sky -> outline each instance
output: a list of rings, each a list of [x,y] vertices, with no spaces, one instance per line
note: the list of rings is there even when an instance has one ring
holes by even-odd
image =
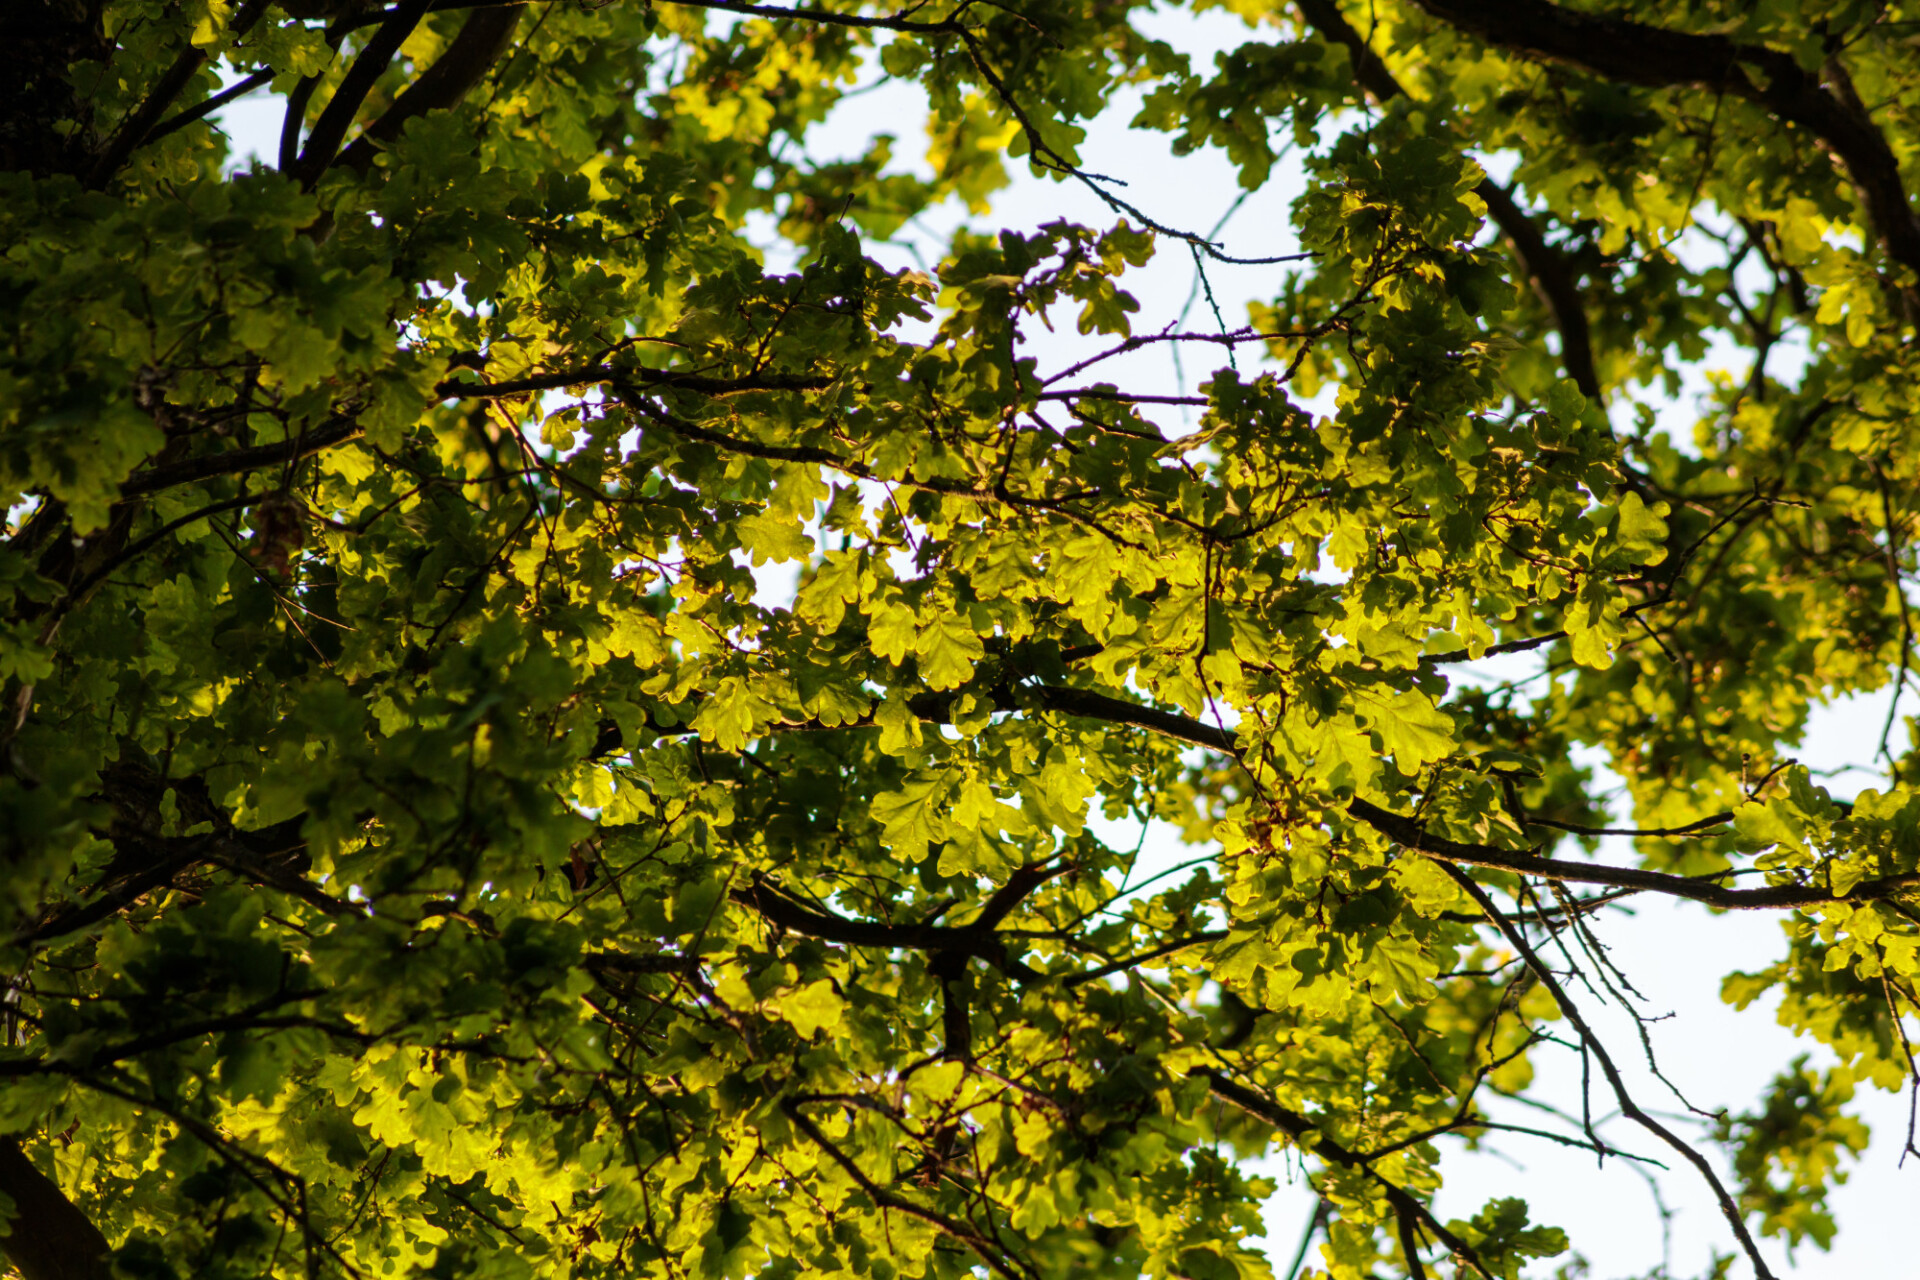
[[[1763,912],[1713,915],[1695,904],[1636,900],[1635,910],[1608,918],[1600,936],[1642,994],[1660,1067],[1692,1105],[1706,1111],[1752,1107],[1769,1078],[1803,1052],[1819,1065],[1827,1055],[1777,1025],[1771,999],[1737,1012],[1717,998],[1723,974],[1765,967],[1784,949],[1779,918]],[[1592,1154],[1515,1136],[1475,1152],[1447,1143],[1439,1216],[1469,1218],[1489,1198],[1519,1195],[1531,1202],[1533,1220],[1563,1226],[1591,1265],[1590,1280],[1646,1276],[1667,1261],[1672,1280],[1702,1275],[1714,1251],[1735,1248],[1703,1182],[1689,1169],[1653,1173],[1670,1216],[1664,1221],[1647,1177],[1623,1159],[1596,1168]],[[1164,135],[1127,130],[1133,103],[1123,99],[1092,127],[1082,152],[1086,169],[1125,177],[1121,196],[1167,226],[1217,235],[1234,257],[1269,257],[1298,249],[1287,210],[1304,185],[1297,158],[1284,159],[1267,186],[1243,199],[1233,169],[1217,151],[1175,158]],[[1841,1230],[1831,1254],[1804,1245],[1791,1262],[1777,1242],[1762,1242],[1777,1273],[1814,1280],[1874,1280],[1914,1275],[1909,1218],[1920,1198],[1920,1160],[1898,1167],[1907,1099],[1863,1088],[1855,1110],[1872,1126],[1875,1140],[1831,1199]],[[1843,799],[1876,782],[1871,756],[1888,708],[1886,693],[1820,709],[1798,754]],[[913,167],[925,103],[911,87],[884,85],[847,101],[815,136],[811,150],[822,157],[859,155],[876,132],[899,134],[898,164]],[[974,228],[1030,230],[1059,218],[1110,227],[1117,216],[1079,185],[1038,177],[1014,161],[1015,180]],[[1210,328],[1214,322],[1185,249],[1163,242],[1153,263],[1128,275],[1124,285],[1140,302],[1136,333],[1179,321],[1182,328]],[[1612,1048],[1637,1102],[1686,1128],[1686,1106],[1648,1071],[1633,1024],[1621,1011],[1586,995],[1581,1007]],[[1129,354],[1103,375],[1137,391],[1190,395],[1218,357],[1190,351],[1183,369],[1161,347]],[[1204,15],[1159,12],[1143,25],[1206,67],[1213,53],[1259,37],[1218,9]],[[1269,1253],[1282,1272],[1312,1211],[1312,1195],[1277,1160],[1270,1165],[1282,1185],[1268,1207]],[[933,212],[872,254],[889,267],[931,266],[966,212],[950,206]],[[1208,269],[1213,292],[1228,327],[1246,323],[1246,302],[1273,293],[1285,268],[1215,265]],[[279,99],[243,99],[220,114],[238,160],[272,153],[279,128]],[[1642,396],[1677,442],[1689,442],[1707,372],[1730,359],[1724,346],[1686,372],[1686,390],[1677,398]],[[1039,357],[1043,376],[1111,343],[1079,336],[1069,322],[1050,333],[1033,326],[1026,353]],[[1573,1052],[1541,1050],[1538,1095],[1578,1113],[1581,1063]],[[1616,1147],[1666,1160],[1670,1152],[1617,1116],[1601,1132]],[[1166,831],[1147,831],[1144,872],[1193,855]],[[1490,681],[1528,675],[1530,657],[1517,657],[1463,675]],[[1491,1117],[1532,1125],[1543,1119],[1515,1106],[1492,1105]],[[1134,846],[1140,831],[1106,823],[1100,832],[1116,846]],[[770,270],[790,264],[774,246],[770,223],[761,227]],[[1599,854],[1608,861],[1631,862],[1631,850],[1615,840]],[[1180,430],[1183,410],[1170,406],[1158,419],[1169,432]],[[1528,1273],[1551,1276],[1564,1257]],[[1613,1108],[1596,1092],[1596,1116]],[[783,594],[772,574],[768,593]]]

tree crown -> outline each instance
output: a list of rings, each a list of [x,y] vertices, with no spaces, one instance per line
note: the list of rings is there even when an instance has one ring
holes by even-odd
[[[9,982],[0,1059],[0,1247],[26,1279],[187,1275],[1121,1277],[1251,1280],[1287,1272],[1260,1248],[1267,1154],[1291,1152],[1321,1203],[1304,1259],[1331,1276],[1515,1276],[1570,1247],[1516,1195],[1456,1220],[1433,1207],[1453,1143],[1550,1141],[1665,1164],[1710,1186],[1731,1258],[1768,1276],[1761,1238],[1828,1243],[1827,1191],[1867,1134],[1846,1109],[1856,1084],[1911,1088],[1920,890],[1920,755],[1875,725],[1887,782],[1842,801],[1789,757],[1813,706],[1911,678],[1920,256],[1912,5],[1547,4],[1541,0],[1233,0],[1246,43],[1205,67],[1142,32],[1137,3],[855,4],[32,0],[5,18],[19,73],[0,96],[0,482],[11,514],[0,554],[0,951]],[[1746,1110],[1691,1128],[1634,1091],[1589,1014],[1625,981],[1603,948],[1615,912],[1667,898],[1708,932],[1725,911],[1773,912],[1786,926],[1777,964],[1725,982],[1825,1048]],[[1135,126],[1228,155],[1247,191],[1273,183],[1285,144],[1306,157],[1290,234],[1226,244],[1081,163],[1087,128],[1137,93]],[[942,205],[986,216],[1012,165],[1098,193],[1110,220],[954,236],[936,267],[895,270],[876,247]],[[1270,267],[1271,293],[1216,328],[1143,315],[1126,279],[1157,253]],[[849,94],[882,73],[925,92],[924,168],[896,164],[897,136],[830,160],[807,140]],[[1643,407],[1715,342],[1740,348],[1752,372],[1717,381],[1692,439],[1672,440]],[[1540,1054],[1589,1063],[1592,1108],[1517,1122]],[[235,167],[215,112],[247,92],[285,107],[274,153]],[[1191,850],[1153,875],[1101,820],[1156,824]],[[1190,393],[1140,385],[1139,353],[1173,347],[1205,375]],[[1057,324],[1100,344],[1061,364],[1033,336]],[[1468,668],[1505,654],[1538,678],[1494,685]],[[1593,751],[1626,785],[1621,817],[1600,792]]]

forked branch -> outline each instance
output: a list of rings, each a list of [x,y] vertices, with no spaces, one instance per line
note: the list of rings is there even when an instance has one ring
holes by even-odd
[[[1493,220],[1510,241],[1549,312],[1561,337],[1562,360],[1568,375],[1588,398],[1599,399],[1601,392],[1593,355],[1590,328],[1574,272],[1563,254],[1550,243],[1508,190],[1490,179],[1484,179],[1473,189],[1486,205]],[[1320,36],[1346,48],[1356,81],[1381,104],[1407,93],[1379,57],[1346,19],[1333,0],[1296,0],[1297,7]]]
[[[1400,1225],[1404,1241],[1415,1225],[1425,1230],[1460,1259],[1485,1276],[1492,1276],[1473,1248],[1448,1229],[1425,1205],[1402,1187],[1381,1175],[1372,1165],[1370,1158],[1354,1151],[1323,1133],[1309,1117],[1286,1107],[1261,1092],[1214,1070],[1201,1070],[1193,1073],[1206,1081],[1212,1095],[1277,1128],[1303,1148],[1335,1164],[1362,1171],[1380,1185]],[[1415,1250],[1409,1246],[1409,1267],[1419,1266]]]
[[[1009,1280],[1033,1280],[1033,1273],[1018,1260],[969,1225],[907,1199],[876,1183],[802,1111],[799,1100],[789,1099],[781,1104],[782,1113],[835,1164],[842,1169],[880,1210],[895,1210],[928,1223],[973,1252],[991,1270]]]
[[[1872,229],[1892,258],[1920,276],[1920,221],[1910,204],[1893,150],[1844,81],[1845,72],[1834,63],[1827,68],[1832,90],[1787,52],[1717,34],[1691,34],[1611,15],[1579,12],[1539,0],[1415,0],[1422,9],[1456,29],[1523,56],[1566,64],[1611,80],[1657,88],[1688,85],[1745,99],[1812,133],[1841,160],[1866,209]]]
[[[1694,1167],[1710,1187],[1722,1212],[1755,1270],[1757,1280],[1775,1280],[1746,1225],[1740,1209],[1704,1155],[1638,1106],[1627,1088],[1603,1042],[1596,1036],[1551,968],[1547,966],[1516,924],[1501,911],[1482,887],[1460,868],[1448,865],[1447,872],[1525,960],[1578,1034],[1582,1044],[1600,1065],[1621,1113],[1659,1139]]]

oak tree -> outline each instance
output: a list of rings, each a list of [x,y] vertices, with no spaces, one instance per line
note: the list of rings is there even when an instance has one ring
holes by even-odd
[[[1679,0],[1226,0],[1245,43],[1204,66],[1144,32],[1138,0],[749,3],[732,0],[14,0],[0,85],[0,681],[1,1250],[25,1280],[108,1276],[1263,1277],[1264,1156],[1289,1152],[1323,1206],[1308,1264],[1335,1277],[1541,1274],[1570,1243],[1514,1195],[1451,1219],[1433,1201],[1460,1141],[1561,1142],[1706,1180],[1737,1267],[1768,1274],[1756,1235],[1826,1243],[1835,1168],[1864,1142],[1851,1091],[1911,1087],[1920,903],[1920,754],[1892,711],[1877,742],[1886,780],[1843,803],[1790,758],[1812,707],[1912,679],[1920,308],[1920,5]],[[1603,942],[1618,911],[1665,897],[1707,936],[1732,912],[1770,912],[1784,927],[1772,967],[1723,976],[1732,1003],[1772,996],[1826,1065],[1788,1064],[1754,1110],[1697,1126],[1633,1091],[1592,1016],[1618,989]],[[1218,243],[1080,159],[1087,128],[1126,94],[1179,151],[1219,148],[1255,191],[1294,146],[1308,177],[1288,231]],[[1270,262],[1271,295],[1216,328],[1141,315],[1126,278],[1156,253]],[[809,149],[809,131],[877,75],[925,92],[927,132],[844,159]],[[987,234],[1009,166],[1097,193],[1110,219]],[[1551,1052],[1588,1063],[1591,1107],[1512,1132],[1492,1114]],[[1711,343],[1732,344],[1751,374],[1718,380],[1691,439],[1657,430],[1649,407]],[[928,272],[882,266],[876,245],[942,205],[978,214]],[[284,108],[277,149],[236,163],[217,112],[246,93]],[[1098,817],[1173,829],[1191,854],[1152,879]],[[1186,397],[1140,380],[1138,355],[1174,346],[1207,375]],[[1091,357],[1050,365],[1030,337],[1056,323],[1101,341]],[[1462,671],[1504,653],[1542,678],[1495,686]],[[1590,759],[1626,785],[1610,810]]]

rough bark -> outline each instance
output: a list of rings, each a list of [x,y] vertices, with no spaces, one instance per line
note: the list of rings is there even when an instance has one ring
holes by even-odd
[[[108,1243],[93,1222],[64,1195],[59,1186],[36,1166],[13,1138],[0,1136],[0,1188],[14,1203],[15,1215],[4,1238],[0,1238],[0,1252],[24,1280],[106,1280]]]

